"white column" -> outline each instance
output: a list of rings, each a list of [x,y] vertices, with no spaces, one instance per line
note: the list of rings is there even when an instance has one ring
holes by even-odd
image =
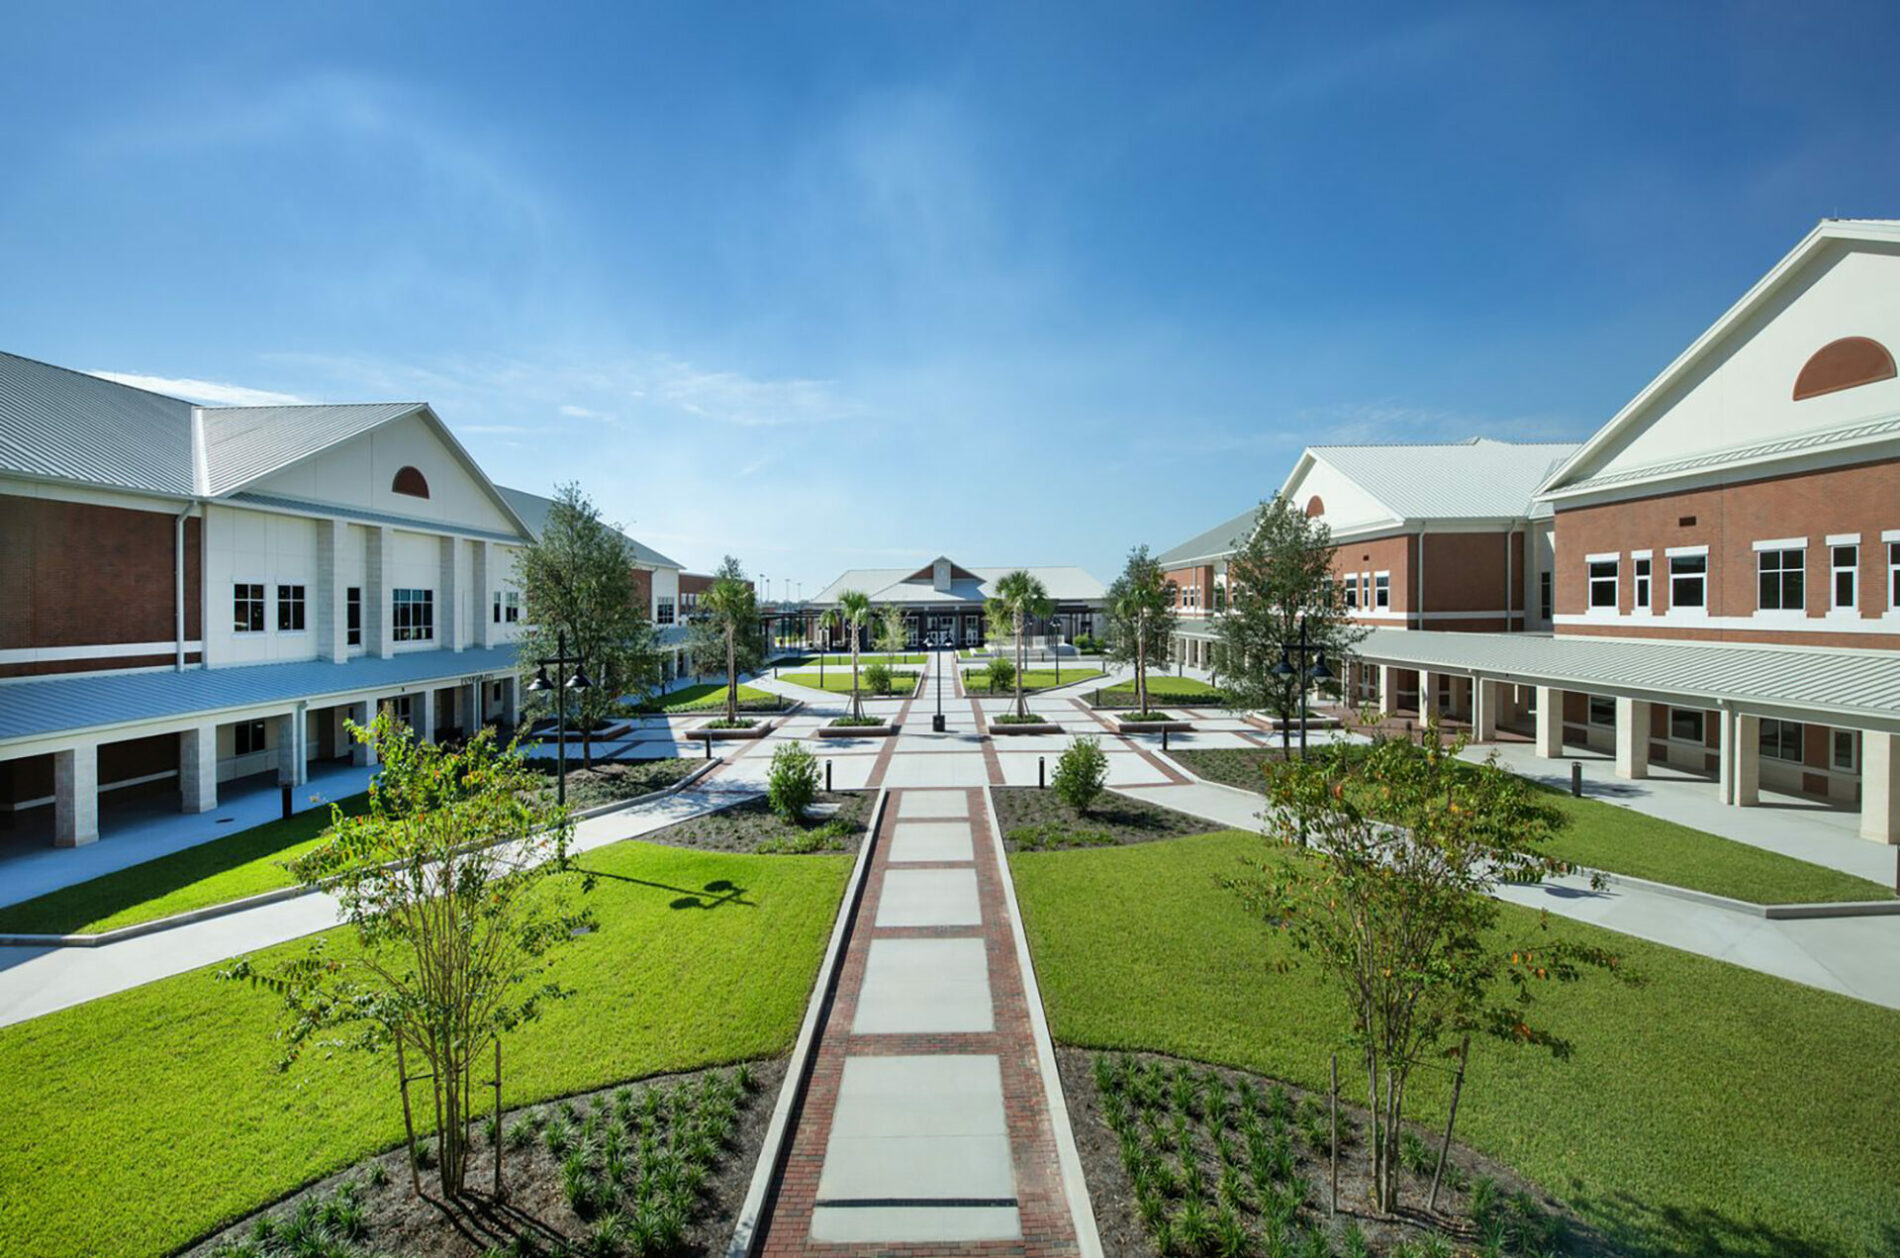
[[[458,686],[455,691],[456,715],[456,724],[461,728],[464,738],[472,738],[482,725],[481,707],[482,683],[475,681]]]
[[[1900,765],[1900,735],[1864,730],[1861,734],[1862,800],[1860,834],[1864,838],[1891,844],[1900,844],[1900,793],[1894,780],[1895,767]]]
[[[472,644],[480,649],[495,645],[500,627],[493,622],[492,603],[494,585],[490,542],[475,539],[472,543],[472,570],[471,581],[474,609],[474,622],[470,636]]]
[[[1535,744],[1537,756],[1548,759],[1562,758],[1563,753],[1563,711],[1566,694],[1563,690],[1540,685],[1536,690],[1537,707]]]
[[[190,814],[204,813],[216,809],[218,801],[217,772],[217,725],[213,722],[179,733],[179,776],[182,812]]]
[[[1759,801],[1759,717],[1724,711],[1722,718],[1721,732],[1719,797],[1723,803],[1744,807],[1757,805]]]
[[[1417,709],[1420,722],[1424,723],[1432,719],[1437,713],[1437,680],[1435,675],[1419,669],[1416,674],[1417,680]]]
[[[1632,780],[1648,777],[1651,724],[1651,703],[1620,696],[1616,701],[1616,776]]]
[[[374,767],[379,762],[374,742],[360,742],[352,740],[350,751],[351,764],[360,767]],[[356,725],[366,728],[373,722],[376,712],[374,700],[366,700],[351,705],[350,718]]]
[[[370,658],[393,658],[393,630],[390,589],[391,569],[393,565],[393,539],[389,529],[378,526],[366,527],[365,577],[362,612],[365,653]]]
[[[452,537],[442,537],[440,541],[440,556],[438,590],[436,599],[437,641],[444,648],[457,652],[463,649],[462,603],[457,558],[459,539]]]
[[[342,573],[342,552],[348,541],[348,526],[341,520],[317,520],[317,578],[314,607],[317,655],[321,659],[342,663],[348,659],[347,630],[347,583]]]
[[[1481,742],[1495,741],[1501,702],[1501,683],[1493,679],[1480,678],[1475,681],[1473,689],[1472,724],[1474,738]]]
[[[520,704],[521,684],[519,675],[512,674],[502,680],[501,719],[505,736],[511,736],[521,720]]]
[[[1379,702],[1378,706],[1379,713],[1383,716],[1393,716],[1398,710],[1397,669],[1389,665],[1378,665]]]
[[[98,840],[98,801],[97,748],[96,744],[83,744],[54,753],[55,799],[55,847],[73,847],[87,845]]]
[[[306,781],[307,768],[305,757],[306,723],[302,710],[298,709],[274,719],[277,759],[277,779],[279,785],[299,786]]]
[[[432,687],[410,695],[410,704],[412,727],[419,741],[429,743],[435,742],[436,718],[435,706],[436,692]]]

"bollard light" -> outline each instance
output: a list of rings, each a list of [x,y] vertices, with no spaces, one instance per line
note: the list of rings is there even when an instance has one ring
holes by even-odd
[[[1038,762],[1038,789],[1046,789],[1046,784],[1045,770],[1046,764],[1046,757],[1039,755]]]
[[[1571,792],[1574,797],[1582,797],[1582,781],[1583,773],[1581,761],[1572,761]]]
[[[825,789],[827,793],[832,793],[832,761],[827,759],[825,767]]]

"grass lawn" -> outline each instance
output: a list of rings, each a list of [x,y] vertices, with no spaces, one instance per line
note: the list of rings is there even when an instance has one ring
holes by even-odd
[[[1488,1042],[1475,1053],[1459,1116],[1459,1138],[1544,1184],[1629,1253],[1668,1255],[1802,1255],[1813,1258],[1900,1252],[1900,1126],[1892,1121],[1900,1088],[1900,1013],[1577,923],[1552,919],[1551,934],[1612,947],[1650,981],[1632,989],[1597,975],[1548,996],[1545,1021],[1577,1045],[1569,1062]],[[1344,1048],[1345,1010],[1310,962],[1276,970],[1292,954],[1213,881],[1264,842],[1238,831],[1139,845],[1014,855],[1011,865],[1053,1034],[1063,1042],[1089,1047],[1144,1048],[1260,1071],[1311,1088],[1324,1087],[1328,1052]],[[1428,1072],[1415,1085],[1414,1117],[1443,1124],[1446,1087]],[[1536,915],[1505,905],[1505,924],[1515,938],[1533,936]]]
[[[274,1072],[279,1005],[264,991],[219,984],[203,969],[0,1030],[0,1075],[8,1079],[8,1118],[0,1151],[0,1253],[49,1258],[166,1255],[200,1234],[400,1139],[402,1125],[392,1057],[314,1053],[284,1076]],[[604,875],[590,899],[602,928],[561,950],[557,973],[577,995],[548,1005],[543,1020],[506,1042],[506,1107],[642,1076],[782,1053],[794,1038],[850,866],[845,855],[794,859],[702,852],[629,842],[587,853],[582,863]],[[263,960],[304,950],[306,940],[259,953]],[[334,947],[355,947],[339,930]]]
[[[723,708],[727,698],[727,686],[725,682],[707,682],[684,687],[662,696],[659,711],[670,713],[695,712]],[[741,704],[754,703],[776,705],[782,697],[741,683],[738,689],[738,697]]]
[[[1029,669],[1022,672],[1023,688],[1028,691],[1052,688],[1058,685],[1055,669]],[[1106,675],[1100,670],[1081,666],[1065,667],[1060,670],[1060,685],[1064,687],[1096,679]],[[964,671],[963,684],[966,692],[989,694],[987,670]],[[1011,687],[1001,688],[994,692],[999,695],[1014,693],[1013,682]]]
[[[314,847],[330,823],[331,809],[324,805],[114,872],[0,909],[0,933],[97,933],[295,885],[295,880],[281,864]],[[347,813],[359,813],[368,805],[366,793],[338,801]]]
[[[1819,865],[1778,854],[1605,802],[1539,786],[1569,821],[1547,849],[1561,860],[1613,873],[1620,873],[1761,904],[1891,899],[1890,887]],[[1249,790],[1261,791],[1264,766],[1278,760],[1277,750],[1187,750],[1173,754],[1196,775]]]
[[[1148,687],[1151,699],[1222,699],[1222,692],[1215,687],[1191,677],[1151,674],[1148,679]],[[1135,703],[1137,695],[1134,684],[1132,680],[1104,689],[1101,701],[1108,703]]]
[[[782,674],[780,680],[828,692],[848,694],[852,688],[852,674],[848,664],[841,670],[827,668],[822,675],[817,671]],[[902,697],[911,694],[918,684],[918,674],[892,673],[891,678],[891,696]],[[859,686],[862,697],[888,697],[873,696],[860,668]]]

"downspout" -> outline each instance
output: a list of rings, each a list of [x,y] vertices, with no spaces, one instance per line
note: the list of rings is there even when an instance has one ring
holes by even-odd
[[[1422,631],[1427,628],[1425,613],[1425,570],[1426,530],[1425,525],[1421,522],[1418,533],[1417,586],[1417,603],[1415,611],[1418,629]]]
[[[1513,623],[1512,598],[1513,594],[1514,558],[1511,546],[1517,532],[1517,526],[1513,522],[1504,537],[1505,567],[1504,607],[1504,632],[1512,633]]]
[[[183,672],[185,665],[186,639],[185,582],[185,521],[197,505],[195,500],[188,502],[174,519],[174,548],[175,562],[174,585],[175,636],[175,671]]]

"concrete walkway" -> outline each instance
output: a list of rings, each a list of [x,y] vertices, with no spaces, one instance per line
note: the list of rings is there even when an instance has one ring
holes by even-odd
[[[829,1016],[819,1032],[811,1077],[757,1252],[773,1257],[887,1253],[894,1245],[916,1246],[907,1253],[1094,1257],[1100,1250],[1050,1048],[1024,967],[1025,950],[985,792],[980,785],[942,789],[909,788],[889,792]]]

